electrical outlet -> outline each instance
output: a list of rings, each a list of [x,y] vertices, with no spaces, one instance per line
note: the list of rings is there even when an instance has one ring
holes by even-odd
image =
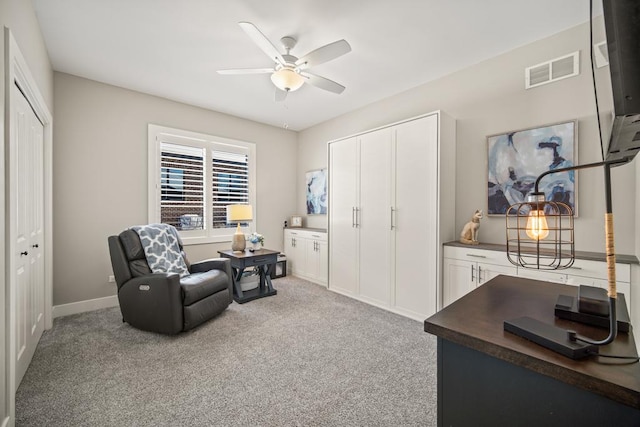
[[[109,275],[108,278],[108,282],[112,283],[115,282],[115,278],[114,275]]]

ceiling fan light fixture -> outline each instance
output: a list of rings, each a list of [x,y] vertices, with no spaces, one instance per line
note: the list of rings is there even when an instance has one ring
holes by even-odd
[[[300,88],[304,83],[304,78],[299,74],[290,68],[285,67],[275,72],[271,75],[271,79],[275,86],[284,91],[294,91]]]

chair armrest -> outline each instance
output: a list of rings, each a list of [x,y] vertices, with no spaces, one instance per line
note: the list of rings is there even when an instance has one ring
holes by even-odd
[[[140,329],[170,334],[179,333],[183,328],[183,300],[180,283],[180,278],[178,274],[155,273],[137,277],[123,283],[118,292],[118,296],[121,310],[124,320],[128,323]]]
[[[193,273],[209,271],[214,269],[221,270],[225,272],[229,278],[229,282],[228,287],[231,299],[233,299],[233,286],[234,276],[231,268],[230,259],[226,258],[214,258],[206,260],[191,264],[191,268],[190,272]]]
[[[190,264],[191,266],[190,273],[204,272],[216,269],[226,271],[228,267],[230,270],[230,260],[227,258],[213,258]]]

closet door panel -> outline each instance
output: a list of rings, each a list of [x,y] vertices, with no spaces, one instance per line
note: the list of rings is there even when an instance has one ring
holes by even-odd
[[[329,206],[330,262],[329,288],[341,292],[349,294],[356,294],[358,287],[358,235],[356,225],[356,209],[358,205],[358,174],[359,156],[358,143],[356,137],[333,143],[329,147],[330,161],[329,192],[330,202]]]
[[[396,245],[395,262],[395,307],[417,315],[426,316],[434,314],[437,308],[437,286],[436,273],[439,268],[438,225],[438,123],[437,114],[398,125],[394,128],[395,134],[396,170],[395,185],[395,241]]]
[[[358,219],[360,234],[360,296],[365,299],[386,306],[390,305],[391,293],[391,181],[391,129],[387,128],[361,135],[360,148],[361,159],[360,168],[360,203]]]

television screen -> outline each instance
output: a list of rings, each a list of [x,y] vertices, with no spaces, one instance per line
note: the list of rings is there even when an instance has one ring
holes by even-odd
[[[603,10],[611,86],[613,97],[613,122],[606,156],[606,160],[631,159],[640,151],[640,0],[603,0]]]

